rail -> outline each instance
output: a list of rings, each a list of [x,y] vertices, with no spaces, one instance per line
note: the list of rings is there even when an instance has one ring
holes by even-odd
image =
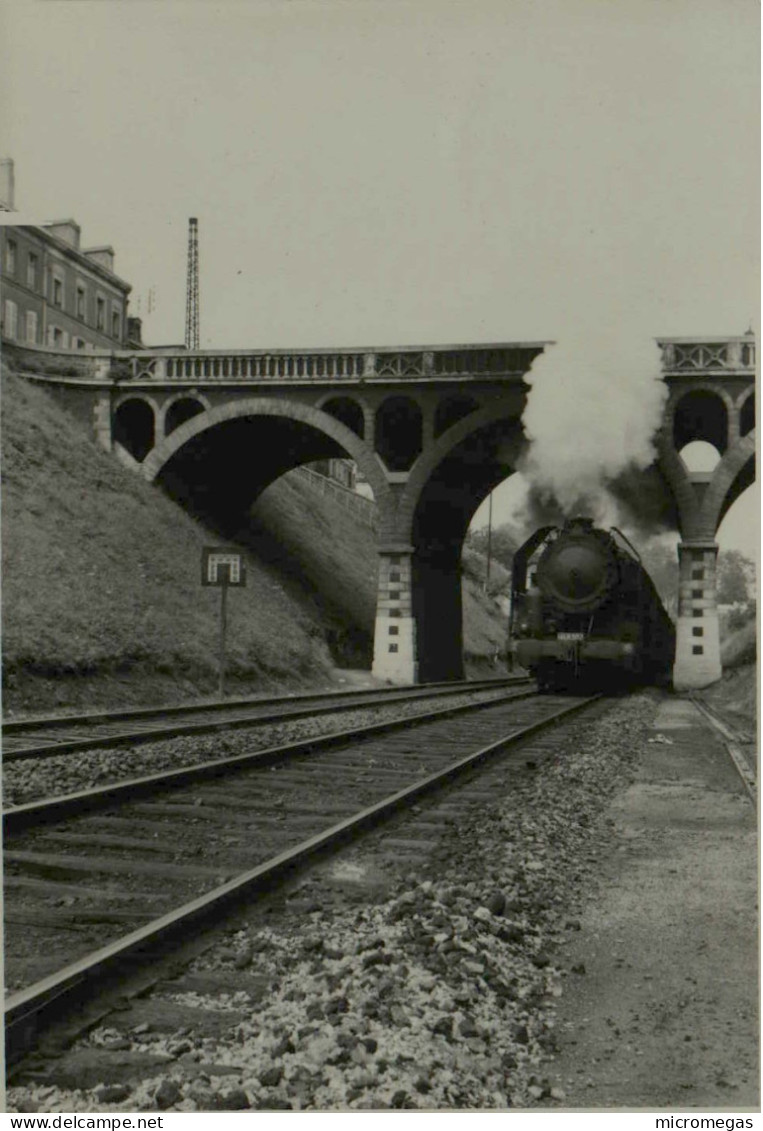
[[[188,938],[189,930],[199,931],[202,925],[219,922],[221,914],[245,898],[260,893],[328,849],[336,847],[521,742],[575,714],[598,700],[599,696],[565,703],[538,698],[535,705],[544,708],[521,721],[514,715],[505,716],[506,704],[471,706],[475,719],[469,721],[469,745],[452,760],[453,753],[437,731],[426,744],[432,764],[406,767],[399,772],[383,767],[370,797],[365,785],[355,799],[345,798],[346,816],[333,805],[318,815],[317,824],[307,830],[303,823],[293,826],[308,838],[296,842],[286,821],[283,826],[286,837],[272,842],[270,851],[276,853],[241,872],[219,862],[204,873],[209,888],[192,901],[166,910],[157,917],[127,934],[45,976],[39,981],[5,996],[6,1060],[11,1066],[36,1044],[45,1027],[84,1007],[87,1000],[125,986],[125,977],[144,966],[154,966],[159,956]],[[399,723],[364,727],[301,744],[308,747],[313,761],[317,750],[354,743],[361,737],[401,728]],[[134,801],[138,792],[153,793],[160,776],[169,785],[165,774],[129,784],[127,800]],[[436,714],[452,736],[452,717],[468,713],[463,707]],[[53,804],[76,802],[69,812],[89,810],[86,797],[57,799]],[[267,752],[271,765],[274,755],[281,760],[298,752],[294,746]],[[216,778],[223,765],[201,767],[195,777]],[[436,721],[431,713],[406,720],[405,727]],[[7,836],[11,831],[13,811],[4,813]],[[140,875],[157,874],[157,867],[144,865]],[[16,851],[16,863],[22,863],[30,854]],[[175,865],[160,865],[161,870],[179,873]],[[477,726],[476,717],[486,720],[486,727]],[[226,769],[234,771],[234,763],[228,760]],[[369,766],[377,763],[369,754]],[[298,805],[293,813],[306,811]],[[307,771],[302,769],[303,787]],[[193,871],[201,876],[198,864]]]

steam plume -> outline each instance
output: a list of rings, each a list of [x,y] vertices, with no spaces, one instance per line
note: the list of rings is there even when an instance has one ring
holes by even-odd
[[[667,390],[661,379],[660,356],[656,343],[648,337],[635,337],[611,322],[607,328],[598,323],[588,331],[569,334],[537,359],[526,379],[531,386],[522,420],[530,446],[518,470],[529,483],[526,506],[531,523],[558,522],[575,513],[590,514],[601,526],[621,525],[650,535],[670,522],[670,494],[652,465],[656,456],[654,437],[659,428]]]

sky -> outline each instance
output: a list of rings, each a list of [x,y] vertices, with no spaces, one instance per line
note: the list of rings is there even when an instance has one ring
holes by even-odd
[[[132,311],[144,317],[144,340],[154,344],[183,342],[187,217],[199,217],[202,347],[256,348],[556,340],[587,335],[595,349],[600,328],[616,326],[626,352],[662,335],[736,334],[759,322],[758,6],[756,0],[441,0],[343,0],[153,3],[87,2],[0,4],[0,147],[15,160],[17,222],[76,217],[86,245],[113,244],[117,272],[133,284]],[[749,492],[728,517],[735,543],[757,553],[757,508]],[[511,483],[493,499],[498,520],[510,510]]]

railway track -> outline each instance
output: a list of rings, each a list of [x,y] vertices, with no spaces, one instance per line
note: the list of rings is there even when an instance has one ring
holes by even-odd
[[[691,695],[691,699],[695,706],[721,738],[750,799],[755,805],[757,797],[757,744],[754,736],[747,733],[732,725],[713,710],[696,695]]]
[[[531,680],[526,677],[453,682],[398,688],[386,688],[252,698],[227,699],[152,708],[9,720],[3,721],[3,759],[6,764],[21,760],[150,741],[182,735],[198,734],[319,715],[364,707],[394,704],[500,688],[530,686]]]
[[[5,812],[5,906],[6,1052],[10,1063],[34,1045],[44,1028],[119,982],[245,897],[268,888],[316,856],[399,811],[409,803],[585,707],[594,700],[541,695],[519,699],[507,694],[502,702],[446,709],[300,742],[11,809]]]

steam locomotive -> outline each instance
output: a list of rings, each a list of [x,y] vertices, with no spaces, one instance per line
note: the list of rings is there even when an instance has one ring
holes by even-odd
[[[540,690],[579,689],[611,689],[631,683],[670,684],[675,651],[675,629],[636,550],[617,527],[607,531],[595,527],[592,518],[577,517],[566,522],[563,527],[545,526],[536,531],[516,552],[513,564],[509,644],[510,658],[537,677]]]

